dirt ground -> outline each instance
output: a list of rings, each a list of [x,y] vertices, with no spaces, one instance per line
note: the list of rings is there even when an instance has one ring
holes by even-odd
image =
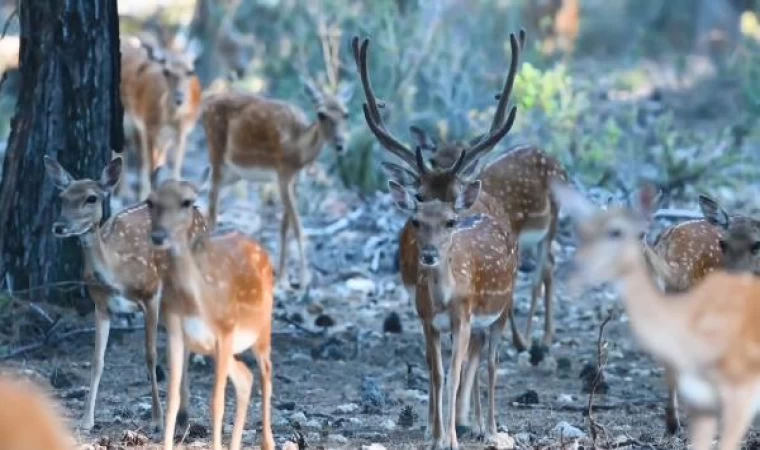
[[[277,291],[274,336],[274,431],[278,445],[301,437],[310,448],[356,448],[374,443],[397,449],[422,447],[427,413],[427,374],[421,330],[415,312],[399,282],[396,264],[397,235],[404,221],[385,194],[362,199],[342,188],[317,165],[301,181],[299,193],[314,282],[306,293],[284,288]],[[684,436],[666,437],[663,418],[666,393],[662,371],[634,342],[617,298],[610,291],[598,290],[574,297],[568,294],[565,284],[572,242],[566,223],[555,247],[558,260],[555,307],[556,339],[551,351],[558,367],[521,365],[506,335],[501,348],[498,390],[498,424],[515,439],[517,449],[589,448],[588,393],[588,365],[595,368],[600,325],[611,309],[614,314],[605,331],[607,362],[604,374],[605,393],[597,393],[594,402],[594,419],[603,427],[598,441],[601,448],[684,448]],[[160,442],[147,436],[150,413],[149,385],[145,372],[143,330],[112,331],[96,412],[96,428],[88,434],[76,429],[88,387],[90,362],[94,336],[85,332],[66,339],[54,339],[40,350],[0,362],[1,371],[18,373],[46,384],[65,407],[82,448],[150,448]],[[222,220],[256,237],[270,250],[276,262],[281,206],[270,185],[255,183],[229,188],[224,196]],[[209,404],[214,365],[208,358],[194,357],[191,364],[191,428],[182,439],[189,448],[205,448],[210,445]],[[257,390],[253,395],[244,440],[245,448],[257,448],[261,408]],[[517,284],[516,311],[519,327],[524,330],[529,301],[528,274],[521,273]],[[64,317],[61,333],[92,327],[92,317],[50,308],[49,315]],[[230,438],[234,401],[233,386],[228,385],[224,437]],[[203,154],[197,151],[188,162],[187,177],[196,180],[203,169]],[[383,332],[387,317],[396,312],[400,320],[401,332]],[[140,327],[141,317],[128,321],[118,317],[114,327]],[[534,338],[542,336],[543,312],[534,318]],[[464,436],[463,448],[485,448],[483,443]],[[314,322],[327,316],[335,323],[328,330],[317,327]],[[163,331],[159,338],[159,353],[164,359],[166,351]],[[291,272],[295,272],[296,246],[291,245]],[[22,335],[22,346],[40,339]],[[485,367],[481,367],[481,388],[485,388]],[[254,367],[253,357],[246,354],[244,360]],[[448,355],[448,342],[444,342],[444,355]]]

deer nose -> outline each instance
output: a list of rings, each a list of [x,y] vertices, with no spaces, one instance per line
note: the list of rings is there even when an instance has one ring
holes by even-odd
[[[155,230],[151,232],[151,239],[154,245],[163,245],[166,240],[168,236],[166,231],[164,230]]]
[[[184,96],[183,93],[179,92],[176,92],[174,96],[175,103],[177,106],[181,106],[184,100]]]
[[[423,265],[428,266],[436,266],[439,262],[439,257],[438,252],[434,249],[423,249],[420,255],[420,261]]]
[[[56,235],[60,235],[65,233],[66,228],[64,224],[59,222],[57,222],[53,224],[53,233]]]

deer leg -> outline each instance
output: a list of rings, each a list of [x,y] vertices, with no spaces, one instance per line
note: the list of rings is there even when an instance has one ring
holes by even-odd
[[[157,352],[156,345],[160,300],[159,296],[155,296],[151,301],[142,306],[145,319],[145,340],[146,362],[149,377],[151,385],[152,415],[151,425],[154,433],[159,433],[162,426],[163,413],[160,401],[156,369],[157,361]]]
[[[526,329],[526,337],[528,340],[532,340],[532,324],[535,313],[537,307],[538,299],[542,291],[544,278],[543,276],[544,272],[543,269],[546,262],[546,250],[545,246],[546,238],[537,244],[535,248],[536,266],[532,274],[532,283],[530,308],[528,316],[528,323]]]
[[[278,273],[277,275],[279,279],[284,282],[287,282],[287,252],[288,248],[287,241],[287,236],[291,218],[289,204],[290,200],[288,190],[288,185],[290,182],[290,177],[279,176],[278,182],[280,194],[284,204],[284,208],[280,231],[280,253]]]
[[[292,223],[297,241],[299,256],[299,285],[301,288],[305,288],[310,284],[311,276],[307,266],[304,241],[302,228],[296,202],[295,191],[296,179],[294,176],[289,182],[287,188],[288,204],[290,219]]]
[[[271,345],[269,339],[271,333],[267,331],[266,336],[266,340],[262,337],[254,350],[260,372],[261,393],[262,397],[261,405],[262,411],[262,441],[261,450],[274,450],[275,446],[275,442],[273,436],[271,422],[271,406],[272,384],[272,367],[270,355],[271,349]]]
[[[167,314],[165,321],[168,341],[169,353],[169,380],[167,392],[167,402],[164,435],[164,450],[172,450],[174,442],[174,436],[178,413],[180,408],[181,386],[186,354],[184,346],[182,325],[180,317],[172,314]]]
[[[717,428],[717,418],[715,414],[704,412],[692,412],[689,416],[690,439],[693,450],[710,450]]]
[[[144,200],[150,191],[150,180],[152,172],[153,156],[153,141],[146,126],[140,122],[135,122],[136,131],[139,138],[140,170],[138,181],[138,200]]]
[[[95,301],[95,317],[96,321],[95,326],[95,346],[92,358],[90,388],[86,402],[85,414],[83,418],[81,427],[85,430],[91,430],[94,425],[94,417],[95,403],[104,366],[104,360],[110,329],[110,319],[106,304],[107,300],[102,294],[91,292],[91,295]]]
[[[428,323],[423,323],[424,336],[426,347],[426,359],[428,364],[429,376],[429,408],[428,427],[425,434],[434,441],[434,447],[439,448],[441,447],[443,436],[443,418],[442,414],[443,392],[443,363],[441,353],[440,333],[436,330]]]
[[[721,450],[735,450],[740,448],[740,445],[750,425],[755,414],[754,404],[759,390],[755,384],[746,384],[726,386],[721,391],[721,410],[722,414],[720,438],[720,443],[718,447]]]
[[[488,421],[486,435],[486,440],[495,439],[498,432],[495,416],[496,416],[496,409],[495,402],[497,375],[498,353],[498,349],[501,336],[504,326],[504,322],[500,320],[490,327],[488,335]]]
[[[219,163],[219,164],[212,163],[211,170],[211,186],[209,194],[209,229],[212,230],[216,228],[218,217],[218,207],[220,190],[223,176],[223,164]]]
[[[553,317],[553,298],[554,294],[553,289],[554,256],[551,248],[553,240],[553,235],[549,234],[544,240],[543,245],[544,256],[542,259],[541,271],[544,290],[544,306],[545,310],[544,327],[543,346],[550,347],[553,341],[554,328]]]
[[[182,171],[183,164],[187,148],[187,144],[188,136],[190,130],[181,126],[177,133],[177,143],[174,155],[173,162],[173,174],[176,179],[181,179]]]
[[[678,402],[676,390],[676,383],[675,376],[672,370],[667,367],[665,369],[665,376],[668,392],[668,403],[665,410],[666,418],[666,428],[668,433],[672,435],[677,434],[680,427],[680,423],[678,415]]]
[[[190,353],[185,349],[183,357],[183,369],[181,383],[181,390],[180,405],[177,417],[177,424],[183,429],[189,425],[189,400],[190,396],[189,385],[190,382],[189,377],[189,359]]]
[[[233,426],[232,437],[230,443],[230,450],[240,450],[242,441],[242,436],[247,416],[247,411],[251,394],[253,382],[253,375],[243,362],[234,359],[234,356],[230,355],[230,377],[235,388],[236,396],[236,412]]]
[[[471,332],[470,325],[468,318],[462,317],[452,317],[452,356],[448,376],[447,427],[446,437],[444,441],[444,448],[449,449],[459,449],[456,431],[456,408],[455,408],[462,370],[462,365],[467,354]]]
[[[222,336],[217,340],[215,352],[215,358],[216,364],[211,406],[212,432],[212,446],[213,450],[222,450],[222,431],[225,403],[225,390],[230,369],[231,361],[233,360],[231,336]]]
[[[513,342],[515,349],[519,352],[523,352],[528,349],[525,339],[520,333],[515,320],[514,307],[513,305],[512,308],[508,313],[509,315],[509,320]]]
[[[471,336],[467,357],[463,371],[463,378],[457,396],[457,402],[456,406],[457,414],[457,434],[463,434],[470,430],[470,409],[472,405],[472,401],[476,401],[479,405],[479,392],[475,390],[475,398],[472,397],[475,386],[481,351],[485,338],[483,332],[475,331]],[[476,411],[478,422],[480,423],[479,413]]]

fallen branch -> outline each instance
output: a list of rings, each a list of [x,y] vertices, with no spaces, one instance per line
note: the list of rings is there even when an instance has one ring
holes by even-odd
[[[595,392],[602,379],[602,375],[607,362],[607,351],[606,353],[607,343],[603,340],[605,326],[612,320],[612,312],[610,311],[607,316],[600,325],[597,343],[597,370],[591,388],[589,395],[588,404],[586,409],[589,422],[590,433],[593,443],[593,448],[597,450],[597,441],[599,430],[607,437],[607,432],[605,428],[595,420],[593,413]]]
[[[321,336],[322,334],[306,327],[302,324],[290,318],[285,314],[275,314],[274,318],[281,321],[293,326],[300,330],[305,332],[313,336]]]
[[[46,334],[45,338],[40,342],[19,347],[4,355],[0,356],[0,360],[8,360],[20,355],[38,350],[45,347],[53,342],[58,343],[69,338],[85,334],[95,333],[96,329],[92,327],[90,328],[78,329],[59,334],[51,333]],[[135,331],[144,329],[144,326],[137,326],[133,327],[112,327],[111,331]]]

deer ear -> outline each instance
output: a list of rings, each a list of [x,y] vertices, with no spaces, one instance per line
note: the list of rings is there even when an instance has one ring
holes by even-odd
[[[399,165],[388,162],[383,162],[382,165],[383,170],[388,178],[397,182],[405,187],[417,189],[419,186],[420,181],[418,176],[410,170],[400,167]]]
[[[122,173],[123,167],[123,160],[121,156],[116,156],[109,162],[103,170],[101,175],[100,182],[99,182],[102,188],[108,191],[112,190],[118,182]]]
[[[717,201],[706,195],[699,195],[699,205],[706,220],[713,225],[720,227],[724,229],[728,229],[730,222],[730,217],[727,213]]]
[[[398,208],[409,213],[415,212],[417,208],[416,202],[410,193],[399,183],[393,180],[389,180],[388,185],[391,196]]]
[[[554,197],[560,204],[565,213],[569,215],[574,220],[584,220],[594,215],[597,209],[587,198],[563,182],[551,181],[551,187],[552,193]]]
[[[157,167],[154,171],[151,176],[151,185],[155,188],[159,187],[162,184],[172,178],[169,169],[164,165],[162,165]]]
[[[457,196],[454,207],[456,212],[460,212],[468,210],[474,205],[478,198],[481,191],[481,180],[476,180],[463,185],[461,192]]]
[[[46,171],[56,187],[61,190],[65,189],[75,180],[56,160],[46,154],[44,157],[44,163]]]
[[[644,218],[649,219],[657,209],[662,196],[662,192],[654,183],[646,182],[641,185],[633,198],[633,208]]]
[[[355,90],[355,83],[343,83],[340,88],[338,94],[338,98],[345,104],[349,103],[353,97]]]

